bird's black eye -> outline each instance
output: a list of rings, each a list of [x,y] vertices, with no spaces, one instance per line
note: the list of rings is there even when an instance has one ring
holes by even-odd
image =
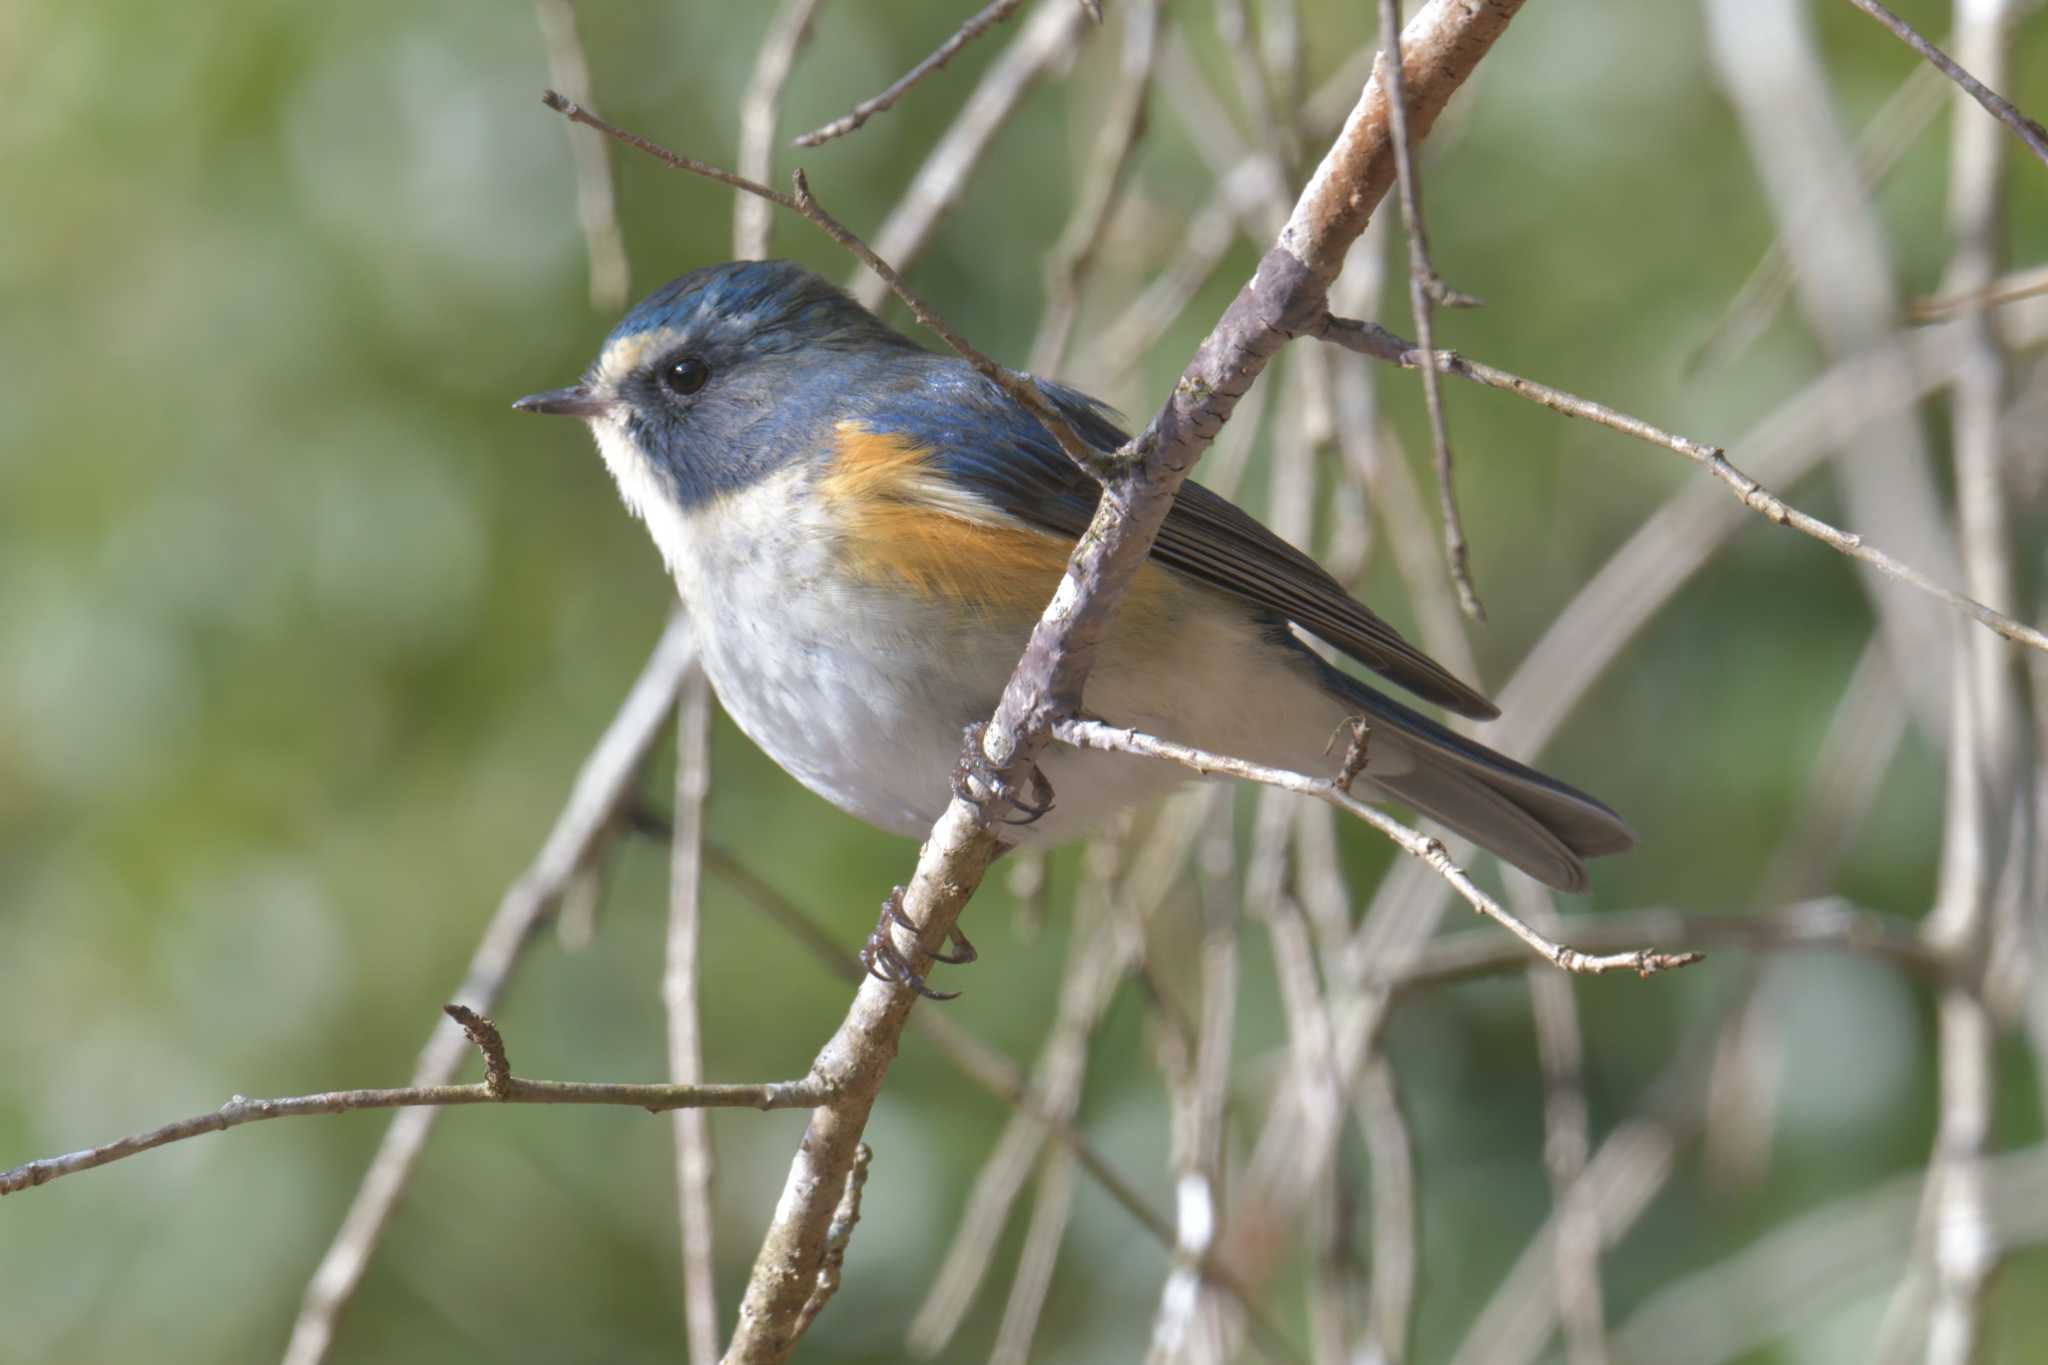
[[[670,390],[682,396],[691,396],[701,390],[710,377],[710,369],[701,359],[693,356],[685,358],[668,367],[663,376],[663,381]]]

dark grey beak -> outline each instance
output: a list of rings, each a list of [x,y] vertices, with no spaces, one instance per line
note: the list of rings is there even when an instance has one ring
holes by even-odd
[[[516,411],[557,415],[569,415],[588,419],[604,416],[612,410],[610,402],[594,395],[581,385],[532,394],[517,400],[512,406]]]

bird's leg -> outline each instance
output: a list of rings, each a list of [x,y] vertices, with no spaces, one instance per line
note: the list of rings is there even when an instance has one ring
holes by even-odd
[[[1033,824],[1053,808],[1053,792],[1049,782],[1035,765],[1029,769],[1029,796],[1020,791],[986,755],[982,742],[987,728],[987,722],[978,722],[965,729],[963,752],[952,778],[952,792],[977,807],[985,819],[1000,819],[1002,823],[1019,826]],[[1014,816],[996,816],[993,809],[999,802],[1019,812]]]
[[[958,992],[940,992],[932,990],[895,945],[892,930],[898,924],[915,932],[919,929],[904,910],[904,888],[896,885],[882,904],[880,918],[858,956],[870,975],[889,984],[903,985],[926,999],[947,1000],[957,998]],[[956,931],[948,936],[958,951],[951,955],[935,951],[931,954],[935,961],[957,965],[973,962],[978,955],[965,938]]]
[[[948,941],[954,950],[951,954],[933,950],[931,955],[935,961],[950,965],[968,965],[978,960],[978,952],[957,927],[949,931]],[[909,917],[904,907],[905,888],[897,885],[883,903],[883,917],[917,934],[921,927]]]

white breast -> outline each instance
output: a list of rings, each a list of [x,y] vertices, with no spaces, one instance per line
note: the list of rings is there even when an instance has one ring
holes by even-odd
[[[865,584],[842,571],[833,528],[804,487],[812,472],[795,466],[690,512],[676,507],[616,426],[597,422],[599,444],[629,508],[647,523],[699,632],[707,674],[734,723],[785,770],[842,809],[886,830],[915,837],[925,834],[946,804],[966,725],[989,718],[1028,637],[1030,621],[968,622],[917,597]],[[1111,720],[1262,761],[1303,762],[1298,742],[1273,750],[1274,726],[1322,744],[1343,710],[1273,652],[1248,619],[1233,611],[1203,611],[1160,631],[1114,633],[1088,687],[1089,708]],[[1038,823],[1004,831],[1013,841],[1058,842],[1098,829],[1114,811],[1184,781],[1182,770],[1124,756],[1077,752],[1060,746],[1042,760],[1056,797],[1053,812]]]

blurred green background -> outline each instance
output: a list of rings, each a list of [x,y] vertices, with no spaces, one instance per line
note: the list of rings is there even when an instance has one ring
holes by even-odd
[[[67,1150],[248,1095],[401,1083],[502,887],[522,866],[658,630],[672,591],[579,432],[510,413],[510,398],[574,378],[611,322],[590,309],[564,124],[537,102],[548,68],[530,7],[477,0],[313,6],[20,1],[1,7],[0,308],[0,1165]],[[1733,365],[1688,377],[1682,367],[1773,233],[1746,151],[1706,65],[1699,13],[1680,0],[1531,4],[1462,101],[1426,182],[1438,265],[1489,307],[1444,320],[1446,343],[1706,439],[1730,441],[1814,373],[1817,350],[1787,319]],[[1542,758],[1629,815],[1644,847],[1597,870],[1593,904],[1742,912],[1797,803],[1819,737],[1872,625],[1843,560],[1759,522],[1657,618]],[[679,1359],[668,1124],[627,1111],[450,1112],[338,1342],[336,1361]],[[272,1358],[386,1119],[355,1115],[258,1126],[161,1151],[0,1204],[0,1361]],[[1768,989],[1786,1012],[1785,1097],[1765,1180],[1730,1193],[1688,1166],[1606,1267],[1614,1317],[1789,1215],[1921,1164],[1932,1134],[1929,998],[1863,958],[1778,962]],[[1540,1087],[1520,977],[1442,991],[1399,1014],[1389,1044],[1409,1086],[1425,1199],[1419,1359],[1442,1358],[1546,1214]],[[1692,471],[1671,455],[1463,386],[1449,395],[1477,576],[1493,619],[1475,634],[1484,684],[1495,687],[1592,570]],[[913,1039],[875,1117],[872,1192],[841,1290],[801,1359],[891,1361],[1003,1111]],[[1038,320],[1041,271],[1116,66],[1114,24],[1010,124],[914,278],[984,350],[1020,363]],[[644,842],[618,852],[599,935],[582,953],[542,940],[498,1012],[522,1075],[651,1080],[664,1071],[658,986],[666,858]],[[578,10],[602,109],[684,152],[731,163],[739,95],[770,6],[585,0]],[[914,849],[841,816],[779,773],[720,719],[710,835],[855,946]],[[713,877],[705,941],[706,1057],[714,1080],[796,1075],[842,1012],[847,992]],[[1166,1254],[1106,1199],[1082,1198],[1038,1343],[1043,1360],[1126,1361],[1141,1353]],[[1582,983],[1596,1138],[1634,1110],[1684,1033],[1733,992],[1744,963],[1727,953],[1676,979]],[[966,0],[837,0],[795,71],[785,137],[878,90],[953,28]],[[948,1013],[1018,1057],[1032,1056],[1056,991],[1075,862],[1052,862],[1053,919],[1035,942],[1012,934],[1006,890],[993,883],[970,912],[984,953]],[[801,156],[819,196],[855,228],[874,228],[1009,30],[850,138]],[[1894,765],[1840,885],[1867,906],[1918,916],[1932,890],[1942,808],[1939,760],[1916,735]],[[729,193],[627,154],[614,161],[636,292],[731,251]],[[1082,1116],[1105,1150],[1163,1201],[1165,1119],[1140,999],[1128,991],[1105,1027]],[[802,1120],[718,1114],[721,1288],[728,1317]],[[1945,121],[1916,141],[1879,196],[1906,292],[1931,291],[1944,261]],[[1910,55],[1844,4],[1814,7],[1842,116],[1858,126],[1910,70]],[[1166,251],[1209,182],[1164,108],[1143,154],[1132,260]],[[2048,1256],[2017,1255],[1992,1301],[1997,1360],[2048,1353]],[[1145,415],[1257,255],[1243,244],[1115,402]],[[1858,1359],[1889,1286],[1821,1315],[1766,1360]],[[1369,39],[1372,5],[1305,3],[1312,78]],[[2026,164],[2015,175],[2012,260],[2048,259],[2048,176]],[[2035,1073],[2016,1047],[2001,1070],[2001,1146],[2042,1137]],[[1254,933],[1240,1057],[1284,1036]],[[843,277],[841,253],[800,222],[778,223],[778,250]],[[1411,454],[1427,448],[1413,383],[1381,381]],[[2048,35],[2032,25],[2019,102],[2048,100]],[[2039,582],[2044,508],[2016,507],[2024,574]],[[984,1355],[1003,1300],[998,1286],[948,1358]],[[1206,58],[1217,56],[1210,8],[1180,0],[1168,8]],[[1823,516],[1837,511],[1825,480],[1784,490]],[[1385,862],[1369,830],[1345,830],[1356,867]],[[1946,5],[1899,6],[1930,33],[1946,31]],[[1383,568],[1374,601],[1412,620]]]

